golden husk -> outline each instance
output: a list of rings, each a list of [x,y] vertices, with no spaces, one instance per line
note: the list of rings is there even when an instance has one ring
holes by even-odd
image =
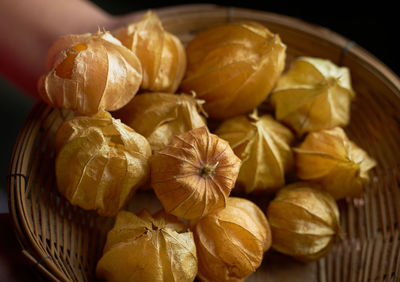
[[[126,211],[122,211],[117,215],[115,225],[107,234],[107,239],[102,256],[97,264],[96,271],[96,276],[101,279],[111,282],[141,281],[168,282],[189,282],[195,279],[197,272],[197,254],[192,232],[188,230],[183,223],[177,220],[174,216],[161,212],[153,216],[152,217],[145,209],[137,215]]]
[[[164,30],[162,23],[156,14],[149,10],[140,21],[131,24],[117,31],[115,35],[122,43],[126,47],[134,52],[138,57],[141,63],[143,70],[143,80],[141,88],[149,91],[175,93],[184,75],[186,68],[186,56],[184,47],[178,37]]]
[[[375,160],[368,156],[368,154],[349,139],[342,128],[336,127],[337,128],[317,132],[309,133],[304,140],[298,147],[294,148],[296,163],[296,173],[299,179],[312,181],[320,183],[321,188],[327,191],[337,200],[347,197],[356,197],[361,195],[365,183],[369,182],[369,177],[368,173],[376,164]]]
[[[93,115],[102,110],[111,111],[119,109],[132,99],[138,90],[142,81],[142,69],[138,58],[109,33],[100,31],[95,34],[68,35],[61,38],[53,44],[49,51],[47,61],[47,73],[40,78],[38,87],[41,98],[50,105],[57,108],[70,109],[82,115]]]
[[[117,112],[113,113],[115,117],[120,118],[123,122],[131,127],[136,131],[146,137],[152,148],[153,152],[159,151],[167,145],[172,139],[175,136],[195,128],[206,126],[206,120],[203,114],[202,105],[203,101],[196,99],[195,97],[184,94],[153,93],[145,93],[135,96],[127,105]]]
[[[206,100],[205,109],[209,116],[216,119],[224,119],[249,112],[266,99],[279,77],[284,68],[286,53],[286,47],[277,34],[273,34],[264,26],[254,22],[232,23],[210,28],[197,34],[195,38],[188,43],[186,50],[188,61],[186,73],[181,85],[181,91],[188,93],[194,91],[200,99]]]
[[[352,88],[349,68],[343,67],[339,67],[330,61],[324,59],[309,57],[299,57],[294,62],[289,71],[282,75],[278,81],[277,85],[270,97],[271,102],[275,108],[275,117],[295,130],[300,135],[313,131],[332,128],[338,126],[344,126],[348,124],[350,119],[350,108],[351,102],[355,94]]]
[[[291,147],[294,137],[290,130],[278,122],[270,115],[266,115],[258,116],[257,111],[248,116],[239,116],[226,120],[216,129],[215,133],[221,138],[228,141],[234,152],[242,161],[242,163],[236,185],[239,190],[244,190],[245,193],[260,192],[273,193],[285,184],[285,174],[293,167],[294,161]]]
[[[55,169],[58,191],[68,199],[71,204],[77,205],[86,210],[96,210],[101,216],[114,216],[134,194],[141,184],[145,183],[149,176],[149,164],[148,160],[151,154],[151,147],[145,138],[117,120],[113,119],[109,113],[100,111],[97,115],[90,117],[76,117],[63,123],[57,131],[56,141],[57,152]]]
[[[271,244],[271,231],[266,217],[259,207],[252,202],[243,198],[231,197],[227,201],[226,207],[213,212],[199,220],[192,230],[194,234],[197,249],[199,265],[199,278],[203,281],[242,281],[259,267],[262,261],[264,252],[270,248]]]
[[[215,135],[210,133],[206,127],[200,127],[176,136],[164,149],[155,153],[151,159],[151,185],[166,211],[181,218],[190,219],[197,219],[217,209],[225,206],[227,198],[234,186],[240,167],[240,160],[234,153],[227,142]]]
[[[314,184],[297,182],[289,185],[279,190],[275,198],[270,202],[267,212],[267,216],[270,226],[272,234],[272,247],[276,250],[282,253],[293,257],[301,261],[314,261],[324,256],[329,252],[340,236],[340,223],[339,212],[337,204],[333,197],[327,192],[317,189]]]

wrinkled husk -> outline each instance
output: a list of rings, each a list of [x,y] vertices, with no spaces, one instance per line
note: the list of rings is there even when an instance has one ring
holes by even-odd
[[[135,281],[176,282],[193,281],[197,273],[197,254],[192,232],[186,229],[182,222],[178,221],[174,216],[167,215],[164,211],[152,216],[145,210],[137,215],[126,211],[122,211],[117,215],[115,225],[107,235],[107,240],[103,251],[103,255],[97,263],[96,274],[98,278],[116,282]]]
[[[242,281],[259,267],[262,261],[264,252],[270,248],[271,244],[271,231],[267,220],[263,212],[252,202],[242,198],[230,197],[225,208],[216,211],[202,218],[193,228],[197,250],[199,263],[199,278],[203,281]]]
[[[178,37],[164,30],[162,23],[156,14],[149,10],[140,21],[131,24],[117,31],[115,36],[121,41],[123,45],[134,52],[138,57],[141,63],[143,70],[143,81],[141,87],[142,89],[152,91],[174,93],[177,89],[184,75],[186,68],[186,55],[183,45]]]
[[[117,120],[113,119],[109,113],[100,111],[97,115],[90,117],[76,117],[63,123],[57,131],[56,140],[57,153],[56,160],[56,172],[57,186],[61,194],[65,196],[71,204],[77,205],[86,210],[95,210],[102,216],[114,216],[134,194],[140,185],[146,182],[149,176],[149,158],[151,154],[151,147],[145,138]]]
[[[123,122],[131,127],[136,131],[146,137],[152,148],[153,152],[159,151],[167,145],[172,139],[175,136],[195,128],[206,126],[206,120],[203,114],[202,101],[185,94],[179,94],[157,93],[145,93],[135,96],[127,105],[117,112],[113,113],[115,117],[120,118]]]
[[[291,147],[294,137],[290,130],[278,122],[270,115],[263,115],[259,117],[255,111],[254,113],[248,116],[240,116],[229,119],[225,121],[216,129],[215,133],[221,138],[228,141],[234,152],[242,161],[242,163],[236,185],[239,190],[244,190],[245,193],[258,192],[273,193],[285,184],[285,175],[293,166],[294,162]]]
[[[270,226],[272,234],[272,247],[276,250],[282,253],[293,257],[301,261],[314,261],[326,255],[331,249],[340,237],[340,222],[338,206],[336,202],[330,194],[316,188],[315,184],[297,182],[289,185],[279,190],[275,198],[270,202],[267,212],[267,216]]]
[[[332,128],[338,126],[344,126],[348,124],[350,119],[350,108],[351,102],[355,94],[352,88],[351,83],[350,70],[345,67],[338,67],[330,61],[318,58],[306,57],[299,57],[293,64],[287,73],[283,74],[278,81],[277,85],[270,96],[271,102],[275,108],[275,115],[276,119],[283,122],[292,128],[300,135],[313,131]]]
[[[363,150],[348,138],[342,128],[337,127],[333,129],[310,133],[298,147],[294,148],[296,164],[296,173],[298,177],[303,180],[315,181],[321,184],[321,188],[330,193],[336,200],[348,197],[355,197],[360,196],[363,191],[363,187],[370,179],[368,173],[377,163]]]
[[[270,32],[266,27],[254,22],[231,23],[211,28],[200,33],[187,44],[186,51],[188,61],[186,73],[181,85],[181,91],[188,93],[194,90],[200,99],[204,99],[206,102],[204,107],[209,116],[216,119],[224,119],[249,112],[266,99],[279,77],[284,68],[286,53],[286,47],[281,41],[279,36]]]
[[[181,218],[190,219],[197,219],[217,209],[225,206],[227,198],[234,186],[240,167],[241,161],[234,153],[227,142],[215,135],[210,133],[206,127],[200,127],[176,136],[164,149],[155,153],[151,159],[151,185],[166,211]]]
[[[61,38],[53,44],[49,51],[47,61],[47,73],[40,78],[38,87],[41,98],[50,105],[57,108],[70,109],[80,114],[87,115],[94,115],[100,110],[112,111],[120,108],[130,101],[138,90],[142,81],[142,68],[136,55],[125,47],[109,33],[100,31],[95,34],[68,35]]]

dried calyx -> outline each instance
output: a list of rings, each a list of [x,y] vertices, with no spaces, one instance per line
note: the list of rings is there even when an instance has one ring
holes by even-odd
[[[114,227],[107,233],[107,240],[103,251],[103,255],[97,263],[96,272],[97,277],[109,281],[164,281],[168,282],[193,281],[197,274],[197,254],[192,232],[190,232],[184,224],[175,217],[162,211],[152,215],[146,210],[144,210],[136,215],[130,212],[122,211],[117,215]]]
[[[278,122],[271,116],[266,114],[259,116],[256,110],[253,113],[247,116],[243,115],[228,119],[222,122],[215,132],[219,137],[229,142],[230,145],[237,156],[242,160],[242,164],[235,188],[248,194],[254,192],[273,193],[285,184],[285,176],[292,169],[294,162],[291,147],[294,137],[290,130]]]
[[[225,206],[228,197],[235,183],[240,167],[240,160],[233,152],[228,143],[217,136],[210,133],[206,127],[200,127],[176,136],[165,148],[154,154],[151,160],[151,185],[167,212],[186,219],[195,220],[217,209]]]
[[[131,100],[138,90],[142,80],[142,67],[136,55],[125,47],[114,37],[109,33],[100,31],[94,34],[66,35],[55,42],[51,47],[48,53],[47,64],[47,73],[40,78],[38,85],[40,96],[48,104],[56,108],[69,109],[84,115],[95,115],[99,110],[111,111],[119,109]]]
[[[109,216],[115,216],[120,209],[124,207],[127,202],[141,185],[147,181],[149,174],[149,165],[148,160],[151,154],[151,147],[145,138],[117,120],[113,119],[109,113],[100,111],[97,115],[89,117],[83,116],[73,118],[63,123],[57,131],[56,140],[57,153],[55,170],[58,190],[73,204],[88,210],[96,210],[100,215]]]
[[[131,127],[136,131],[146,137],[152,148],[153,152],[161,150],[171,141],[173,137],[195,128],[206,126],[206,120],[202,106],[203,101],[198,99],[194,96],[186,94],[176,94],[156,92],[147,92],[135,96],[128,104],[118,111],[113,113],[115,117],[120,118],[123,122]]]
[[[275,115],[276,119],[291,127],[300,136],[308,132],[316,131],[326,129],[330,129],[337,126],[344,126],[348,124],[350,119],[350,108],[351,102],[355,95],[351,85],[350,70],[345,67],[340,67],[328,60],[311,57],[299,57],[294,62],[290,69],[280,77],[274,90],[270,97],[271,102],[275,108]]]
[[[214,119],[223,119],[246,113],[250,111],[266,99],[284,68],[286,53],[286,48],[278,35],[271,32],[264,26],[255,22],[246,22],[244,23],[230,23],[210,28],[198,34],[187,44],[186,51],[188,60],[186,73],[180,87],[183,92],[195,91],[199,98],[206,101],[204,106],[207,113]]]

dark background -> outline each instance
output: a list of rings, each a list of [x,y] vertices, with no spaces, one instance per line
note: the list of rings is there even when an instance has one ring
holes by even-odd
[[[350,1],[346,2],[342,1],[314,1],[253,1],[215,1],[206,3],[260,10],[290,16],[311,23],[322,26],[338,33],[347,38],[352,40],[378,58],[398,75],[400,75],[400,68],[398,50],[399,16],[393,0],[390,4],[385,1],[369,1],[370,5],[366,3],[355,5]],[[35,101],[0,77],[0,120],[6,125],[2,129],[3,133],[0,161],[1,176],[0,181],[0,212],[7,212],[6,193],[7,182],[6,178],[11,151],[19,130]],[[92,2],[113,15],[121,15],[140,10],[154,9],[160,7],[188,4],[197,2],[179,1],[159,1],[92,0]]]

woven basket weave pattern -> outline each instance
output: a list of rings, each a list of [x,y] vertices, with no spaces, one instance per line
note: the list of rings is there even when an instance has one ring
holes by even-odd
[[[372,180],[361,199],[357,199],[339,202],[343,232],[342,239],[326,257],[314,263],[303,265],[274,253],[267,253],[261,268],[248,281],[262,281],[265,276],[272,282],[286,277],[294,281],[400,281],[400,145],[400,80],[384,67],[381,63],[350,41],[327,30],[279,15],[241,9],[202,5],[198,6],[185,6],[156,10],[166,29],[179,36],[185,44],[199,31],[211,26],[229,21],[252,20],[259,21],[281,36],[282,40],[288,47],[288,63],[293,58],[300,55],[316,56],[332,60],[335,64],[349,66],[357,96],[352,105],[351,122],[345,129],[350,138],[377,160],[378,166],[370,172]],[[35,106],[21,131],[15,146],[9,173],[9,201],[17,236],[27,259],[49,279],[67,281],[93,281],[96,263],[101,254],[107,231],[112,227],[112,219],[100,217],[93,212],[87,212],[71,205],[57,192],[54,174],[55,151],[53,143],[57,127],[71,114],[67,111],[55,110],[40,102]],[[144,195],[139,201],[143,205],[153,205],[143,191]]]

